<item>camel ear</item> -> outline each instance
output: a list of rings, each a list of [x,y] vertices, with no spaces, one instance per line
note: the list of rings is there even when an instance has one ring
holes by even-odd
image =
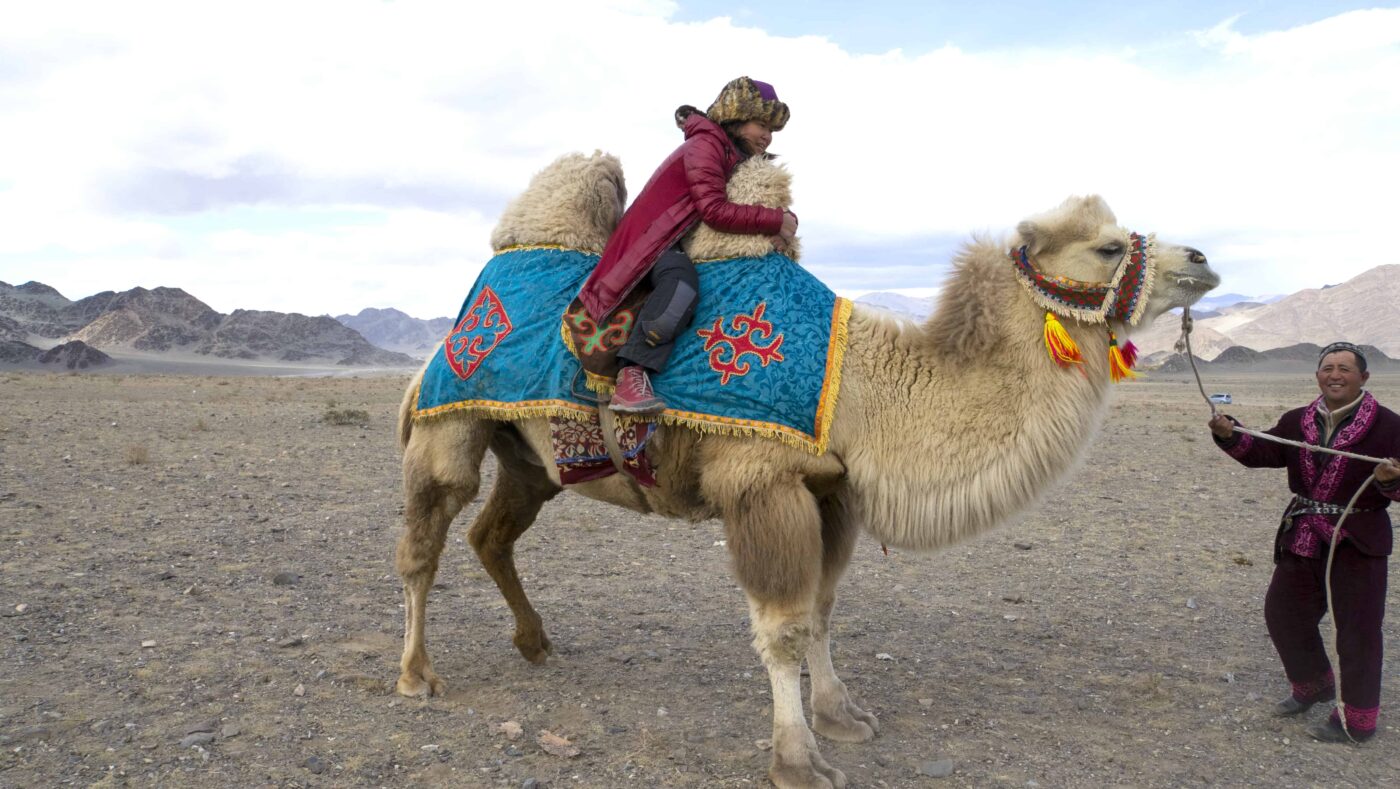
[[[1024,220],[1018,224],[1017,231],[1021,245],[1025,245],[1029,254],[1034,255],[1039,252],[1045,238],[1045,234],[1036,222],[1029,220]]]

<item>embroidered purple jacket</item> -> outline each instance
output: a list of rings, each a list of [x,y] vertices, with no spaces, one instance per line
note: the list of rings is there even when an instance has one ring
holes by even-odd
[[[1374,464],[1330,454],[1311,452],[1237,433],[1224,440],[1215,441],[1225,452],[1247,467],[1287,467],[1290,490],[1296,495],[1344,507],[1374,469]],[[1400,457],[1400,415],[1380,405],[1368,391],[1350,419],[1336,433],[1330,448],[1378,458]],[[1382,491],[1373,481],[1353,505],[1359,510],[1346,518],[1342,536],[1349,539],[1362,554],[1388,557],[1392,551],[1392,530],[1387,508],[1390,501],[1400,501],[1400,485],[1392,484]],[[1295,517],[1291,534],[1281,528],[1276,546],[1304,555],[1311,555],[1309,548],[1329,538],[1339,516],[1312,514]],[[1322,431],[1317,419],[1321,396],[1310,405],[1286,412],[1275,426],[1264,432],[1282,438],[1319,445]]]

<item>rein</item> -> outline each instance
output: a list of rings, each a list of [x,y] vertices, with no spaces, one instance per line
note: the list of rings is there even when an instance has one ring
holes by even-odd
[[[1344,523],[1362,492],[1376,479],[1373,471],[1351,498],[1332,531],[1327,558],[1324,581],[1328,611],[1334,625],[1335,641],[1340,641],[1340,633],[1333,605],[1331,574],[1336,547]],[[1276,443],[1292,446],[1310,451],[1330,454],[1380,464],[1384,459],[1355,454],[1281,438],[1259,431],[1251,430],[1238,425],[1232,425],[1233,431]],[[1218,411],[1206,393],[1190,347],[1190,336],[1193,326],[1189,307],[1185,307],[1182,316],[1182,335],[1176,346],[1177,353],[1185,353],[1201,393],[1211,412],[1212,419],[1218,416]],[[1340,724],[1348,739],[1355,743],[1348,727],[1342,692],[1342,673],[1340,665],[1340,653],[1338,649],[1334,678],[1336,690],[1336,704]]]

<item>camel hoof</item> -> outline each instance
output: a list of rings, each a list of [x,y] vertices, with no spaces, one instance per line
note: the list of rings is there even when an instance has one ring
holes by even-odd
[[[769,777],[778,789],[844,789],[847,783],[844,773],[828,764],[815,747],[804,748],[800,758],[793,760],[784,760],[776,746],[769,771]]]
[[[852,703],[850,698],[843,698],[833,711],[827,712],[812,703],[812,730],[829,740],[833,740],[839,743],[867,743],[875,738],[875,734],[879,732],[879,719]]]
[[[533,664],[540,665],[546,664],[548,656],[553,654],[553,645],[543,632],[536,634],[518,634],[513,638],[513,642],[523,657]]]
[[[811,766],[802,767],[795,765],[774,765],[770,767],[769,778],[778,789],[845,789],[847,780],[842,772],[823,763],[825,770],[819,770]]]
[[[396,691],[401,695],[413,698],[427,698],[435,695],[440,696],[446,693],[446,683],[431,671],[425,671],[418,675],[406,672],[401,675],[396,684]]]
[[[873,740],[877,732],[877,728],[862,720],[858,720],[850,717],[838,718],[817,714],[814,718],[812,727],[815,732],[827,739],[838,742],[853,743],[863,743]]]

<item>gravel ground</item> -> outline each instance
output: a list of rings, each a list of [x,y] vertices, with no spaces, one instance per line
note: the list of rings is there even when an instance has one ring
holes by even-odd
[[[519,544],[519,567],[559,653],[545,667],[529,666],[511,646],[509,612],[462,538],[479,501],[454,526],[429,611],[429,648],[450,692],[425,702],[393,695],[401,635],[401,593],[391,562],[400,509],[394,418],[403,377],[313,379],[0,373],[0,785],[323,786],[365,785],[738,787],[766,784],[770,707],[766,677],[748,642],[746,608],[728,570],[718,522],[691,524],[632,514],[575,496],[558,496]],[[934,556],[891,551],[863,539],[842,588],[834,630],[835,662],[854,695],[881,718],[881,734],[869,745],[821,743],[826,757],[860,787],[1012,786],[1381,785],[1400,775],[1392,717],[1400,690],[1400,662],[1387,658],[1381,736],[1362,747],[1315,744],[1303,732],[1306,721],[1272,719],[1266,707],[1288,691],[1261,620],[1274,525],[1286,496],[1283,472],[1243,470],[1212,447],[1195,385],[1163,377],[1122,387],[1112,416],[1068,481],[1019,522]],[[1315,393],[1305,374],[1215,377],[1209,388],[1234,393],[1233,415],[1262,426]],[[1400,375],[1375,375],[1371,389],[1392,407],[1400,405]]]

